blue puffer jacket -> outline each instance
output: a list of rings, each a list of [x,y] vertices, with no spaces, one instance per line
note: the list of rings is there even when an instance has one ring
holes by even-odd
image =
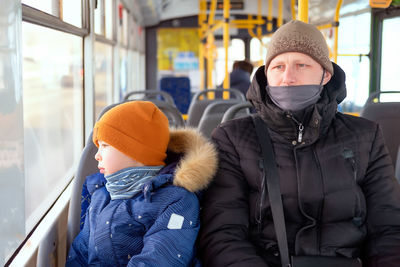
[[[86,181],[86,187],[91,196],[91,202],[86,212],[84,227],[75,239],[69,252],[66,266],[190,266],[194,264],[195,252],[195,243],[199,229],[199,202],[195,192],[199,191],[207,186],[215,173],[217,162],[216,152],[213,145],[195,131],[187,130],[172,130],[168,150],[183,155],[176,169],[170,167],[176,165],[176,161],[170,165],[157,176],[144,185],[142,192],[130,199],[112,200],[105,186],[105,180],[103,175],[98,173],[88,177]]]

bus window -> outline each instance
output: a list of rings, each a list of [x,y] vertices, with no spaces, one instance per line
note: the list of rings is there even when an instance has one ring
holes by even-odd
[[[70,0],[66,1],[62,1],[62,5],[63,5],[62,9],[61,9],[63,13],[62,15],[62,19],[66,22],[78,27],[82,27],[82,16],[81,12],[82,12],[81,8],[79,8],[81,5],[81,1],[83,0]],[[35,1],[38,2],[40,1]]]
[[[35,0],[22,0],[21,2],[26,5],[42,11],[57,17],[64,21],[77,27],[82,27],[82,9],[81,0],[70,0],[66,1],[50,0],[43,0],[39,1]],[[62,7],[60,9],[60,3],[62,3]]]
[[[400,17],[383,19],[382,46],[381,70],[380,89],[382,91],[400,91],[400,81],[399,70],[398,65],[400,61],[398,38],[400,34]],[[389,101],[400,101],[400,94],[382,94],[380,99],[382,102]]]
[[[265,61],[267,50],[265,47],[266,46],[261,45],[260,41],[256,38],[252,38],[250,42],[250,59],[255,65],[258,61],[258,66],[264,65]],[[269,42],[270,38],[271,37],[263,37],[262,40],[263,44],[267,44]]]
[[[338,43],[339,48],[338,53],[337,63],[346,72],[346,78],[347,96],[341,106],[343,112],[359,112],[367,99],[369,94],[369,67],[370,61],[368,56],[361,56],[369,53],[370,45],[370,12],[357,15],[343,17],[340,20]]]
[[[127,63],[128,50],[126,49],[120,48],[119,53],[119,69],[120,73],[119,78],[119,94],[121,98],[120,100],[122,100],[122,98],[128,91],[128,77],[129,79],[128,72],[128,61]]]
[[[106,0],[105,3],[105,37],[109,39],[113,39],[113,33],[114,35],[113,28],[113,0]]]
[[[42,11],[53,15],[58,17],[59,12],[57,8],[55,8],[55,5],[59,3],[55,3],[55,1],[51,0],[44,0],[40,1],[32,0],[22,0],[21,3],[35,8]]]
[[[95,113],[96,119],[104,107],[112,103],[113,82],[112,61],[112,46],[108,44],[99,42],[95,42],[95,48],[94,46],[95,56],[95,77],[94,81],[95,95]]]
[[[239,60],[244,60],[245,58],[245,48],[244,41],[240,39],[232,39],[228,48],[228,71],[231,72],[234,61]],[[225,51],[223,46],[223,42],[222,41],[218,43],[216,64],[216,84],[217,86],[222,84],[225,77]]]
[[[83,95],[82,60],[83,54],[81,37],[24,22],[22,23],[23,85],[24,132],[25,198],[26,232],[30,232],[64,189],[72,177],[83,146]]]
[[[270,37],[264,37],[262,38],[263,46],[257,38],[252,38],[250,42],[250,59],[253,64],[255,67],[251,76],[252,78],[258,67],[264,65],[266,56],[267,50],[264,45],[268,43],[270,39]]]
[[[104,22],[103,17],[104,19],[104,14],[103,1],[97,1],[97,5],[94,11],[94,31],[95,33],[100,35],[104,35]]]

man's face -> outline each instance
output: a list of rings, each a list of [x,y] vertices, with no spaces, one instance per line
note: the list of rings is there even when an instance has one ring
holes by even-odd
[[[122,169],[130,167],[136,167],[143,166],[143,164],[136,161],[118,150],[112,146],[103,141],[99,140],[99,147],[97,152],[95,158],[98,162],[98,167],[101,173],[105,175],[109,175],[114,173]]]
[[[323,70],[322,66],[319,63],[309,56],[305,54],[296,52],[287,52],[278,55],[272,59],[268,67],[267,72],[267,78],[269,86],[286,86],[305,85],[320,84],[322,78]],[[329,72],[325,71],[324,79],[322,84],[324,85],[330,80],[331,76]]]

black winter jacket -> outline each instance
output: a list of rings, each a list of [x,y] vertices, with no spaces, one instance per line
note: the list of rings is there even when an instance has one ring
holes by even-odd
[[[393,166],[378,125],[365,119],[337,113],[337,105],[346,97],[345,78],[344,72],[334,63],[334,74],[329,83],[325,85],[321,99],[305,111],[304,132],[302,140],[298,140],[299,121],[294,119],[292,114],[283,111],[273,104],[265,91],[266,81],[263,66],[257,71],[247,96],[269,128],[278,167],[285,217],[289,249],[291,255],[316,255],[361,258],[364,266],[400,266],[400,187],[394,176]],[[215,180],[203,198],[202,225],[200,240],[203,262],[205,266],[281,266],[268,196],[260,161],[262,156],[251,117],[246,117],[229,121],[221,125],[214,131],[212,136],[219,150],[220,164]]]

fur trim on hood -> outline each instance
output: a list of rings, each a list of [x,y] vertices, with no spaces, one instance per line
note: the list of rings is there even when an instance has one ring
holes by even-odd
[[[199,191],[206,188],[212,180],[216,172],[218,165],[218,155],[215,146],[197,130],[189,128],[183,129],[170,129],[170,142],[169,140],[168,150],[176,153],[183,154],[183,155],[175,171],[173,184],[184,188],[191,192]]]

